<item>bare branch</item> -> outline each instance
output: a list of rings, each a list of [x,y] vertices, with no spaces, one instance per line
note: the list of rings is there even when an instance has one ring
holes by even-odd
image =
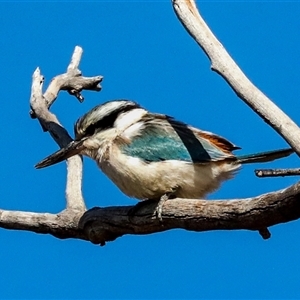
[[[72,141],[72,139],[67,132],[62,126],[54,114],[49,111],[42,93],[42,89],[44,78],[41,74],[38,67],[33,74],[32,80],[33,80],[32,84],[30,104],[36,116],[43,126],[43,127],[47,129],[53,138],[61,148],[65,146]]]
[[[0,227],[9,229],[28,230],[38,233],[49,234],[59,238],[76,238],[90,241],[96,244],[104,245],[108,241],[114,240],[118,237],[128,234],[149,234],[177,228],[198,232],[216,230],[247,230],[258,231],[265,240],[271,236],[267,228],[274,225],[300,219],[300,182],[287,188],[252,198],[234,200],[216,200],[172,199],[165,202],[162,214],[163,222],[159,221],[155,215],[156,202],[148,201],[137,211],[135,216],[129,217],[132,206],[97,208],[86,211],[85,213],[67,210],[57,215],[53,214],[9,211],[0,210]]]
[[[257,177],[276,177],[293,176],[300,175],[300,170],[299,168],[296,168],[292,169],[259,169],[255,170],[255,173]]]
[[[214,35],[209,28],[199,13],[195,4],[194,0],[172,0],[174,10],[177,16],[187,31],[195,40],[204,51],[211,61],[211,68],[223,77],[229,84],[238,96],[286,140],[296,152],[300,156],[300,130],[298,126],[279,108],[267,97],[249,80],[230,56],[223,46]]]
[[[300,218],[300,182],[290,187],[279,191],[258,196],[253,198],[234,200],[202,200],[174,199],[168,200],[164,205],[162,214],[163,220],[162,224],[154,214],[156,203],[147,203],[144,208],[139,211],[135,217],[128,219],[128,214],[131,207],[118,207],[92,209],[86,212],[79,223],[81,228],[83,228],[89,238],[92,242],[102,244],[125,234],[146,234],[178,228],[194,231],[225,230],[238,230],[243,229],[259,231],[260,235],[265,239],[270,238],[270,233],[267,228],[276,224],[287,222]]]
[[[100,91],[102,87],[98,84],[102,81],[103,76],[89,77],[82,77],[79,69],[78,68],[82,54],[82,48],[76,46],[66,73],[55,77],[51,82],[44,95],[42,92],[43,78],[38,67],[33,75],[32,89],[30,103],[34,116],[36,116],[42,125],[44,130],[48,131],[60,147],[64,147],[73,140],[59,122],[55,115],[49,112],[49,107],[53,104],[57,97],[60,90],[66,90],[75,95],[80,100],[84,100],[80,93],[83,89],[90,90]],[[72,210],[84,212],[86,209],[82,193],[82,160],[80,156],[75,156],[67,160],[68,168],[67,183],[66,190],[67,210]]]
[[[47,108],[50,108],[57,98],[59,91],[64,90],[68,91],[72,95],[74,95],[81,103],[84,99],[80,92],[83,90],[101,91],[101,87],[100,83],[104,76],[85,77],[81,76],[81,72],[78,68],[82,55],[83,51],[81,47],[76,46],[72,56],[71,61],[67,69],[67,73],[62,74],[57,76],[52,79],[48,87],[43,96],[44,96],[45,101]],[[35,115],[33,111],[29,112],[34,119]]]
[[[67,69],[67,72],[70,73],[70,72],[78,70],[81,59],[83,53],[83,49],[81,47],[77,46],[75,46],[75,48],[69,65]]]
[[[30,212],[14,211],[0,210],[0,227],[5,229],[22,230],[31,231],[36,233],[49,234],[61,239],[70,238],[76,238],[85,239],[85,234],[78,229],[78,221],[80,217],[78,214],[72,213],[72,211],[68,211],[68,213],[63,212],[60,214],[38,213]]]

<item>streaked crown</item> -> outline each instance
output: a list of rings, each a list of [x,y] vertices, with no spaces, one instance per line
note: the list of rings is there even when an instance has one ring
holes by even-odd
[[[114,123],[120,114],[124,113],[136,108],[141,108],[138,104],[132,101],[126,100],[114,100],[106,102],[95,107],[78,119],[74,126],[75,140],[79,140],[85,137],[92,136],[96,132],[110,128],[114,127]]]

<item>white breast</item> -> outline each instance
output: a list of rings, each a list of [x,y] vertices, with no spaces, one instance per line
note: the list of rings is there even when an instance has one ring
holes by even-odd
[[[228,162],[220,163],[194,164],[181,161],[170,160],[158,162],[146,163],[138,158],[128,156],[121,153],[116,145],[112,145],[109,150],[109,159],[105,159],[103,155],[99,159],[99,166],[108,177],[120,188],[122,192],[131,197],[139,199],[151,199],[158,198],[167,192],[171,191],[176,186],[181,187],[176,194],[177,197],[194,199],[206,197],[205,195],[219,188],[221,182],[232,177],[240,165]]]

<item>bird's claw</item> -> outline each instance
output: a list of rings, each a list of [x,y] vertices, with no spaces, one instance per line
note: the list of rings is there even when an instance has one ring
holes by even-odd
[[[162,210],[164,203],[168,200],[176,197],[176,193],[180,187],[177,184],[176,186],[172,188],[172,189],[161,196],[158,201],[155,208],[154,213],[154,214],[159,221],[162,222]],[[149,199],[141,202],[139,202],[128,211],[128,213],[129,221],[132,222],[132,219],[140,209],[146,205],[148,205],[148,201],[154,201],[154,199]]]
[[[177,190],[178,192],[179,186],[177,185],[173,187],[172,188],[169,192],[167,192],[161,196],[157,204],[155,211],[156,216],[159,221],[162,222],[162,210],[163,206],[166,201],[175,197],[176,195]]]

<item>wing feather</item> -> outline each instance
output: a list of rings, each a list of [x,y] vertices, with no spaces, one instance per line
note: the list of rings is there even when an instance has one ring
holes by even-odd
[[[148,162],[152,162],[170,160],[177,160],[196,163],[203,163],[211,161],[218,161],[228,159],[236,159],[231,151],[239,148],[225,139],[209,132],[202,131],[196,128],[187,125],[168,116],[156,114],[148,114],[141,120],[139,125],[134,125],[138,130],[129,129],[123,133],[124,138],[126,136],[127,143],[123,143],[121,147],[123,153],[130,156],[137,157]],[[130,131],[130,137],[128,134]]]

